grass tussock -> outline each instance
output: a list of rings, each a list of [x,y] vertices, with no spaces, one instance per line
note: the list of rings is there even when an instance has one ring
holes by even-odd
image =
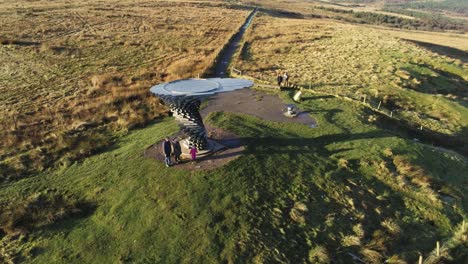
[[[329,254],[326,248],[323,246],[317,245],[319,246],[316,246],[310,250],[309,251],[308,259],[310,263],[318,263],[322,264],[331,263]]]

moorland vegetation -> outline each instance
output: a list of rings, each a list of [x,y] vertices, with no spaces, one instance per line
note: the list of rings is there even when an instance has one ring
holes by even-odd
[[[382,24],[373,18],[352,18],[361,11],[380,17],[384,14],[374,1],[244,1],[123,1],[85,3],[74,1],[28,1],[0,3],[0,68],[0,263],[380,263],[415,263],[421,255],[426,264],[461,263],[468,258],[466,221],[468,206],[466,200],[468,161],[463,153],[468,135],[466,35],[451,31],[444,33],[396,29],[393,22]],[[319,126],[312,128],[302,124],[272,122],[251,116],[224,111],[211,113],[204,121],[209,125],[234,133],[245,146],[245,152],[226,165],[212,170],[165,168],[163,164],[144,156],[145,150],[159,140],[178,131],[177,125],[157,98],[148,94],[149,87],[159,82],[208,74],[222,49],[250,13],[254,4],[260,9],[247,32],[231,65],[242,70],[243,76],[259,83],[273,83],[277,72],[288,71],[295,88],[273,92],[286,103],[291,103],[297,88],[303,88],[303,101],[296,104],[314,118]],[[456,148],[450,149],[416,137],[406,128],[391,128],[375,110],[375,103],[392,113],[392,118],[410,122],[426,131],[462,141]],[[420,20],[419,13],[395,14],[391,17]],[[403,1],[385,1],[395,8],[407,10]],[[442,10],[442,16],[451,16],[459,10]],[[253,104],[263,97],[253,97]],[[426,6],[416,12],[427,12]]]

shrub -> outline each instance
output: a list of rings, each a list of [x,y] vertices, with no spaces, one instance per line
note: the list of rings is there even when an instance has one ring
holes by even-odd
[[[383,257],[382,256],[379,252],[376,251],[371,249],[364,248],[360,250],[361,256],[362,254],[366,261],[366,263],[373,263],[378,264],[383,263],[382,260]]]
[[[309,251],[309,254],[308,258],[310,263],[330,263],[330,260],[327,249],[323,246],[316,246]]]

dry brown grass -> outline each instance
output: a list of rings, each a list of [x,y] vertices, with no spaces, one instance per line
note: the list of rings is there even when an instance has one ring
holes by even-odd
[[[116,130],[124,130],[145,124],[162,115],[167,111],[154,96],[149,93],[149,88],[156,83],[180,78],[193,77],[206,72],[211,66],[219,50],[244,21],[250,11],[220,2],[150,1],[125,1],[92,3],[57,1],[22,1],[20,5],[0,2],[0,39],[0,129],[0,162],[5,169],[1,170],[0,177],[16,178],[25,171],[48,167],[58,159],[72,160],[93,150],[79,142],[91,138],[103,138],[102,143],[94,139],[93,144],[97,149],[110,143],[110,134]],[[40,159],[32,156],[47,156],[39,165],[34,163]],[[33,153],[33,149],[41,149],[40,154]]]
[[[383,30],[365,26],[346,24],[323,19],[296,19],[272,17],[264,14],[257,17],[245,39],[245,43],[235,65],[245,74],[267,82],[274,83],[277,71],[288,71],[291,78],[289,82],[324,93],[350,97],[356,100],[362,100],[364,94],[375,109],[380,101],[387,112],[393,111],[393,117],[409,121],[418,127],[422,126],[427,129],[450,135],[461,135],[468,124],[468,110],[465,106],[468,96],[465,86],[468,79],[467,64],[461,60],[442,55],[395,37]],[[465,38],[461,35],[455,35],[452,39]],[[368,122],[379,121],[371,117]],[[447,37],[447,42],[450,35],[440,34]]]
[[[397,37],[402,39],[406,39],[425,42],[449,47],[458,49],[464,51],[468,51],[468,36],[465,34],[443,33],[441,32],[425,32],[413,30],[391,29],[380,27],[376,27],[380,31],[386,34]]]

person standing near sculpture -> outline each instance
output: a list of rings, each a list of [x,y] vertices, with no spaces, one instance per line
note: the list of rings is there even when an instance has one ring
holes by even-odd
[[[196,155],[198,151],[197,151],[196,147],[195,147],[192,145],[189,146],[189,147],[192,160],[193,162],[196,158]]]
[[[163,153],[165,157],[165,163],[166,167],[172,166],[171,165],[171,158],[172,148],[170,140],[166,137],[162,147]]]
[[[181,150],[181,146],[178,140],[176,139],[175,138],[172,142],[172,147],[174,155],[176,165],[177,164],[180,162]]]
[[[277,78],[277,82],[280,89],[281,87],[281,85],[283,81],[283,75],[282,77],[281,73],[278,73]]]
[[[289,76],[287,72],[285,70],[283,77],[284,85],[285,87],[289,87]]]

